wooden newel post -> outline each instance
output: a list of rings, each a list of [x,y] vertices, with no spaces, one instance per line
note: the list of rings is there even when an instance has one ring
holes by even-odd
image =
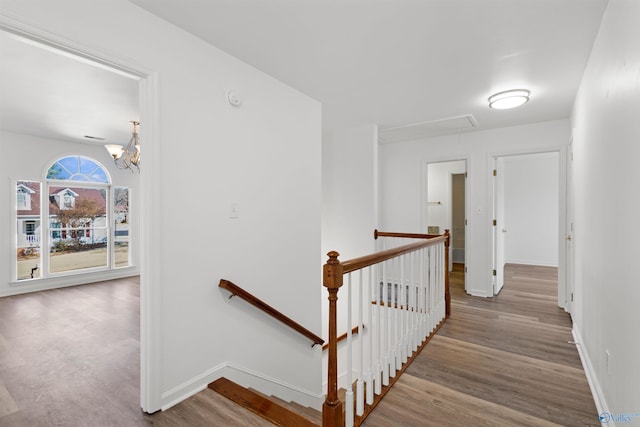
[[[329,309],[328,348],[328,380],[327,393],[322,412],[322,427],[344,427],[344,420],[343,405],[338,396],[338,388],[337,379],[338,375],[337,358],[337,308],[338,292],[343,283],[343,268],[341,262],[338,260],[339,252],[332,251],[327,254],[329,259],[323,268],[323,285],[328,289]]]
[[[446,229],[444,235],[446,236],[445,245],[445,308],[446,318],[449,318],[451,313],[451,300],[449,280],[449,267],[450,245],[451,237],[449,229]]]

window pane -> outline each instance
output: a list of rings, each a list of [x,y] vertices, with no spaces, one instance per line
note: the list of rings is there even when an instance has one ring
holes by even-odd
[[[16,192],[17,201],[16,208],[17,231],[16,263],[16,279],[21,280],[41,277],[40,267],[41,263],[40,256],[40,241],[41,237],[40,228],[41,223],[40,208],[40,183],[29,181],[17,181]]]
[[[59,187],[49,186],[50,270],[53,273],[82,269],[107,266],[108,238],[106,219],[106,190],[101,188]]]
[[[116,187],[114,190],[114,247],[115,256],[114,267],[124,267],[129,266],[129,242],[130,238],[129,207],[129,189],[125,187]]]
[[[110,183],[106,170],[97,162],[88,158],[80,156],[70,156],[58,160],[49,168],[46,179],[65,180],[88,182]]]

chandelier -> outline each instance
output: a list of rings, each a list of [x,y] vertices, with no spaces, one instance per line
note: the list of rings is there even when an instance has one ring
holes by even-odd
[[[127,145],[124,147],[118,144],[106,144],[105,147],[114,160],[116,167],[120,169],[129,169],[132,173],[140,171],[140,142],[138,134],[138,127],[140,123],[136,121],[131,121],[133,127],[132,136]]]

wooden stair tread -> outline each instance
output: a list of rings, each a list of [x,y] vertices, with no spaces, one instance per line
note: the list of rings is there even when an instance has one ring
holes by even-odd
[[[302,405],[296,402],[289,402],[282,399],[278,397],[273,395],[269,396],[265,395],[259,391],[252,388],[248,388],[257,394],[262,396],[273,401],[290,410],[302,416],[319,425],[322,423],[322,413],[319,411],[310,407]]]
[[[274,396],[269,397],[274,400],[282,406],[289,409],[297,414],[306,418],[312,422],[318,424],[318,425],[322,423],[322,413],[319,411],[309,407],[299,404],[295,402],[287,402]]]
[[[223,377],[211,383],[208,387],[245,408],[279,426],[296,427],[317,427],[317,425],[306,418],[288,409],[259,393],[241,386]]]

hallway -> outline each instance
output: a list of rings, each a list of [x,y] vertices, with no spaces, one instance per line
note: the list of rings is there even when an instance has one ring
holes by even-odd
[[[599,425],[596,410],[575,346],[567,342],[572,340],[570,317],[556,306],[556,268],[507,265],[505,273],[505,286],[498,297],[488,299],[466,296],[462,284],[462,271],[455,269],[451,276],[452,315],[365,422],[364,426],[442,426],[485,425],[490,426]],[[164,412],[148,416],[139,411],[138,399],[139,303],[137,279],[133,278],[0,299],[0,424],[10,426],[88,425],[103,426],[117,425],[200,426],[217,425],[240,426],[270,424],[208,389]]]
[[[451,277],[452,315],[363,425],[369,427],[394,425],[403,426],[460,426],[464,425],[545,426],[554,425],[577,426],[599,426],[597,411],[575,346],[567,341],[572,341],[570,316],[556,305],[557,268],[507,265],[505,269],[505,286],[499,295],[490,299],[472,297],[465,294],[460,277],[462,273],[454,272]]]

